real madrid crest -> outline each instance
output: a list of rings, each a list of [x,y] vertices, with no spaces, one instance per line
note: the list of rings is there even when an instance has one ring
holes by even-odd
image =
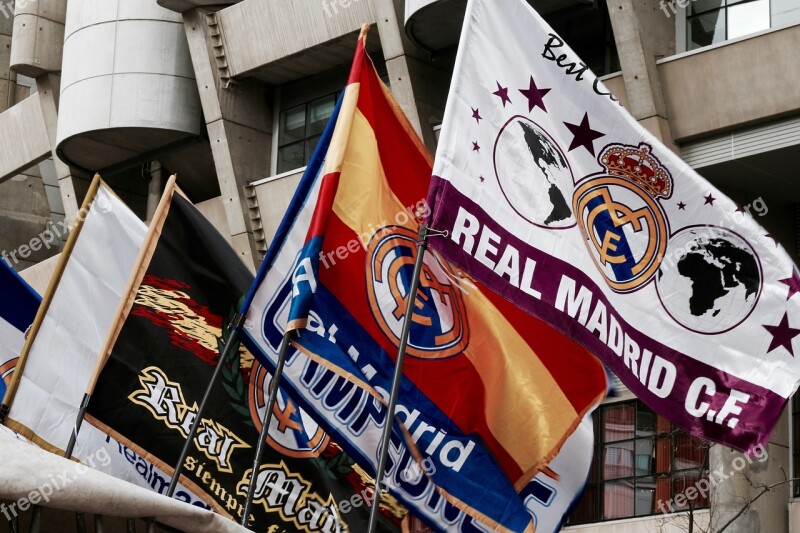
[[[671,175],[653,154],[650,144],[642,143],[638,146],[612,144],[605,147],[597,160],[607,170],[599,175],[590,176],[576,188],[573,198],[573,209],[590,254],[613,291],[620,292],[636,291],[653,279],[665,254],[670,233],[667,217],[658,202],[659,198],[667,199],[672,195],[673,183]]]

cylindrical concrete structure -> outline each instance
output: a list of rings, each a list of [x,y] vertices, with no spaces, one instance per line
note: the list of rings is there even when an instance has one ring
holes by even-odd
[[[182,19],[180,15],[161,7],[151,0],[70,0],[67,9],[57,140],[58,153],[65,162],[89,170],[98,170],[146,154],[200,133],[202,125],[200,102]]]
[[[67,0],[30,0],[26,2],[17,1],[15,5],[14,28],[11,52],[11,67],[13,71],[32,77],[36,77],[48,72],[57,72],[61,70],[65,16]]]
[[[13,16],[13,10],[7,6],[0,4],[2,11],[0,11],[0,113],[4,111],[14,104],[16,100],[16,75],[9,69],[10,61],[10,52],[12,40]]]

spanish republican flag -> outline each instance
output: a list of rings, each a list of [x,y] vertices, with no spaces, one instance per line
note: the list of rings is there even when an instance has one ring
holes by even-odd
[[[543,501],[534,481],[543,473],[556,483],[560,475],[547,468],[572,433],[606,393],[606,377],[600,362],[569,340],[477,284],[435,253],[426,253],[419,292],[408,294],[416,256],[418,228],[429,212],[426,200],[433,160],[377,74],[365,49],[362,31],[348,83],[245,304],[249,308],[247,334],[268,366],[274,366],[284,330],[296,330],[294,348],[288,356],[285,385],[371,475],[376,471],[381,429],[387,418],[387,403],[406,305],[414,305],[411,333],[386,475],[388,489],[419,516],[442,531],[478,531],[476,523],[502,531],[533,531],[537,512],[552,502]],[[518,257],[507,257],[505,267],[513,277],[524,271]]]

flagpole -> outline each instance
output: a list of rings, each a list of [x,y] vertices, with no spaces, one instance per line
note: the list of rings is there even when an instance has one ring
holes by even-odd
[[[285,333],[282,343],[276,367],[275,373],[271,381],[270,390],[266,407],[266,411],[262,422],[262,426],[256,450],[247,497],[244,508],[241,524],[244,528],[249,528],[249,517],[256,490],[258,470],[261,464],[266,446],[266,441],[273,414],[274,407],[277,401],[277,397],[285,366],[286,359],[294,334],[295,330],[290,330]]]
[[[403,367],[417,295],[420,283],[420,278],[427,246],[427,240],[430,234],[441,235],[447,234],[436,230],[430,230],[427,225],[422,225],[419,230],[417,245],[417,256],[408,296],[393,380],[388,410],[382,438],[378,465],[375,476],[375,488],[369,522],[368,533],[376,533],[381,499],[383,478],[386,465],[396,407],[398,402],[399,392],[403,374]]]
[[[218,383],[222,375],[222,371],[234,347],[238,345],[239,338],[242,328],[244,327],[246,316],[241,313],[237,313],[234,318],[231,324],[231,332],[227,343],[218,361],[216,368],[203,397],[176,465],[174,471],[166,496],[170,498],[174,496],[184,464],[190,448],[201,424],[203,415],[210,401],[213,390]]]

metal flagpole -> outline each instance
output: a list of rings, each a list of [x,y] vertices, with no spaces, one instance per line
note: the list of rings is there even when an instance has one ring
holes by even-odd
[[[229,338],[224,350],[220,357],[216,368],[199,407],[195,418],[190,429],[189,434],[175,466],[173,475],[166,495],[170,498],[174,496],[184,464],[190,448],[196,435],[213,391],[222,375],[222,370],[227,361],[234,346],[238,344],[240,334],[245,322],[246,316],[238,312],[235,316],[231,325],[232,330]]]
[[[262,421],[262,427],[255,455],[247,497],[241,522],[242,527],[249,528],[249,517],[256,490],[258,470],[261,464],[266,446],[266,441],[273,414],[274,407],[277,401],[277,397],[285,366],[286,359],[295,331],[293,330],[285,333],[281,346],[274,376],[271,381],[270,389],[264,417]]]
[[[417,295],[420,283],[420,278],[429,234],[447,236],[447,233],[429,229],[427,225],[422,225],[419,230],[417,246],[417,254],[413,276],[410,285],[395,369],[386,421],[383,431],[378,467],[375,476],[375,489],[369,523],[369,533],[376,533],[381,499],[383,478],[387,460],[395,411],[398,402],[399,392],[403,374],[403,367]]]

